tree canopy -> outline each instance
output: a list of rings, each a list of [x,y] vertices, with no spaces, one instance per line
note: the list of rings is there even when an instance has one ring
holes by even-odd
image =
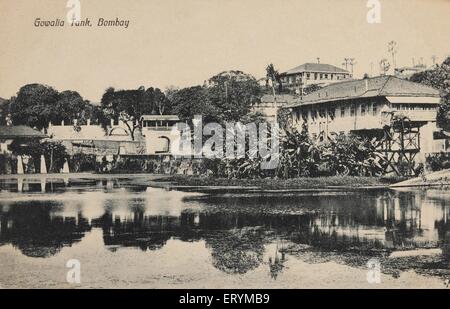
[[[49,86],[40,84],[29,84],[20,88],[16,96],[11,98],[4,103],[2,114],[3,119],[9,114],[14,125],[25,125],[39,129],[47,128],[49,123],[59,123],[64,120],[69,123],[74,119],[78,119],[81,123],[86,121],[89,118],[97,117],[98,113],[94,112],[96,108],[88,101],[84,100],[78,92],[69,90],[60,92]]]
[[[440,65],[436,65],[433,69],[420,72],[416,73],[410,77],[410,81],[421,83],[432,87],[439,90],[442,99],[442,103],[438,112],[437,119],[437,124],[446,131],[450,131],[450,57],[447,57],[445,61]]]
[[[238,121],[250,112],[252,105],[259,101],[261,94],[261,90],[255,78],[252,76],[241,71],[227,71],[218,74],[210,78],[207,85],[190,87],[179,90],[171,94],[173,110],[182,120],[192,119],[196,115],[202,115],[206,122],[215,122]]]
[[[128,132],[133,140],[135,139],[135,132],[140,126],[140,120],[142,115],[151,114],[164,114],[171,113],[171,103],[160,89],[151,87],[147,89],[140,87],[135,90],[116,90],[113,88],[108,88],[103,95],[101,101],[101,107],[106,119],[112,119],[122,121],[126,126]]]

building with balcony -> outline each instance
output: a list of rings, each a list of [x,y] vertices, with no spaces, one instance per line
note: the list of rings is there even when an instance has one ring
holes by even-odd
[[[109,155],[157,155],[170,154],[170,136],[173,125],[180,121],[177,115],[143,115],[140,120],[140,127],[136,129],[133,140],[129,134],[127,126],[121,121],[117,121],[111,120],[111,124],[104,128],[101,125],[93,124],[88,120],[86,124],[78,125],[76,120],[71,123],[49,124],[47,131],[48,135],[53,139],[62,142],[70,154],[80,153],[93,154],[98,156]]]
[[[353,80],[332,84],[301,98],[297,99],[295,103],[291,104],[291,118],[293,125],[299,129],[306,123],[310,134],[327,138],[335,134],[351,132],[370,135],[371,132],[382,132],[383,128],[391,126],[392,116],[406,117],[409,123],[420,130],[416,135],[418,139],[417,144],[418,151],[421,155],[421,162],[424,158],[424,154],[443,151],[447,151],[446,141],[434,139],[435,132],[439,131],[436,125],[436,117],[440,102],[439,91],[427,86],[405,80],[392,76],[380,76],[359,80]]]
[[[329,64],[315,63],[305,63],[301,65],[282,73],[281,74],[281,81],[283,88],[286,88],[301,94],[301,88],[310,85],[315,84],[323,86],[352,78],[352,74],[348,71],[338,67]]]
[[[179,116],[173,115],[145,115],[141,117],[142,127],[142,134],[145,139],[146,145],[146,154],[153,154],[167,155],[172,153],[170,148],[173,136],[172,129],[176,124],[180,122]]]

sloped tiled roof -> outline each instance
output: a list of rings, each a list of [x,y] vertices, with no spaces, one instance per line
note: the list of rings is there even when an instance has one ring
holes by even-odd
[[[349,73],[349,72],[343,69],[329,64],[313,63],[305,63],[301,65],[287,71],[282,74],[288,75],[305,72],[314,72],[335,73]]]
[[[0,138],[4,139],[21,138],[43,138],[47,137],[47,136],[39,131],[27,126],[20,125],[18,126],[0,126]]]
[[[337,83],[331,84],[300,99],[300,98],[290,105],[292,107],[308,104],[315,104],[319,103],[364,97],[391,96],[425,97],[439,97],[439,91],[433,88],[417,83],[409,81],[392,76],[378,76],[378,77],[356,80],[345,81]]]

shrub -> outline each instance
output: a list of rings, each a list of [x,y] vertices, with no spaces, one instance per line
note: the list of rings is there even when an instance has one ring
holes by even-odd
[[[72,156],[70,161],[71,165],[71,169],[70,170],[74,172],[85,172],[90,171],[90,172],[99,170],[98,169],[98,165],[96,161],[96,156],[92,154],[89,154],[79,153]]]
[[[64,145],[59,142],[49,141],[40,141],[36,140],[28,141],[24,142],[23,140],[15,140],[9,147],[14,155],[23,155],[30,156],[31,160],[34,164],[34,171],[40,171],[40,159],[41,155],[44,155],[46,162],[48,172],[58,172],[62,168],[64,163],[69,157],[69,156]]]
[[[433,171],[439,171],[441,170],[450,168],[450,153],[448,153],[443,152],[436,154],[428,155],[426,159],[426,163],[427,169],[429,169]]]

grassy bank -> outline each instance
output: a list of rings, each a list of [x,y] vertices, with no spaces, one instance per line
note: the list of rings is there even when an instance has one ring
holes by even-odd
[[[174,175],[160,180],[173,183],[174,185],[199,187],[216,186],[224,187],[228,186],[239,187],[258,187],[262,189],[299,189],[303,188],[307,189],[312,188],[316,189],[320,188],[335,187],[352,187],[356,188],[360,187],[381,186],[387,186],[403,179],[395,178],[365,177],[343,176],[307,178],[279,179],[231,179],[201,176]]]

